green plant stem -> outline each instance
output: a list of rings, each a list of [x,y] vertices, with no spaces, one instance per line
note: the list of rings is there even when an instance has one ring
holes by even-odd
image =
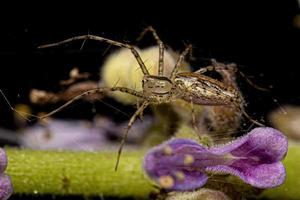
[[[143,152],[124,152],[121,158],[120,164],[117,172],[113,171],[116,159],[116,152],[99,152],[95,153],[87,152],[45,151],[22,150],[6,148],[8,159],[8,166],[6,173],[10,175],[12,179],[14,190],[16,194],[32,194],[71,195],[98,196],[132,197],[139,198],[147,198],[149,194],[154,188],[151,183],[143,173],[141,163],[142,165]]]

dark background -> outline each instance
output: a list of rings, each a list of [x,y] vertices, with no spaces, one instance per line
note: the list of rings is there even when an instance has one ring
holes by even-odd
[[[184,48],[184,43],[191,43],[194,47],[194,56],[198,59],[191,64],[196,69],[207,64],[208,59],[215,58],[220,61],[237,63],[245,74],[255,77],[251,80],[258,85],[268,88],[272,87],[271,94],[258,91],[247,85],[243,79],[238,79],[249,106],[249,113],[259,119],[264,118],[267,112],[278,106],[273,100],[277,99],[280,104],[300,104],[298,69],[300,65],[299,53],[300,43],[300,30],[293,25],[294,18],[299,13],[299,6],[296,1],[269,1],[200,1],[196,3],[192,1],[165,2],[163,6],[161,2],[151,1],[140,1],[136,3],[112,1],[108,2],[101,1],[95,2],[82,2],[78,4],[73,3],[68,5],[54,4],[47,4],[31,6],[25,5],[18,5],[18,7],[2,7],[1,17],[0,46],[0,87],[14,105],[18,103],[28,103],[28,93],[30,89],[36,88],[54,91],[59,91],[59,80],[66,79],[70,70],[76,66],[82,71],[89,71],[95,75],[91,78],[98,79],[98,72],[104,57],[103,52],[108,48],[107,44],[88,41],[83,50],[80,50],[81,42],[76,42],[60,47],[43,50],[36,49],[38,45],[44,44],[87,33],[106,37],[121,41],[134,42],[141,31],[149,25],[154,26],[163,41],[175,50],[180,50]],[[13,127],[11,111],[5,102],[0,100],[0,126]],[[79,106],[70,114],[79,117],[86,116],[85,112],[90,113],[91,106],[83,107]],[[149,35],[144,46],[155,44]]]
[[[94,74],[93,79],[97,80],[100,67],[105,57],[102,53],[107,49],[108,45],[91,41],[87,42],[83,50],[80,50],[81,42],[50,49],[42,50],[37,49],[38,45],[44,44],[87,33],[98,35],[121,41],[133,42],[142,30],[149,25],[155,27],[163,41],[175,50],[180,50],[184,48],[184,43],[191,43],[194,47],[194,56],[198,59],[191,64],[196,69],[207,64],[208,59],[213,58],[223,62],[234,62],[238,64],[243,72],[254,77],[253,82],[266,88],[273,87],[270,94],[258,91],[247,85],[243,79],[239,79],[239,83],[248,103],[248,113],[258,119],[264,118],[268,112],[279,106],[272,100],[277,99],[280,105],[291,104],[300,104],[300,80],[298,70],[300,66],[299,52],[300,44],[300,30],[293,25],[294,18],[299,13],[299,6],[296,0],[278,1],[271,0],[219,1],[168,1],[139,1],[135,3],[127,1],[100,1],[94,2],[82,1],[77,4],[73,1],[66,5],[60,3],[43,1],[38,5],[24,5],[16,2],[13,6],[0,6],[0,87],[13,105],[20,103],[29,103],[28,96],[30,89],[35,88],[53,91],[58,91],[62,88],[58,85],[59,80],[66,79],[70,70],[77,65],[82,71],[88,71]],[[56,116],[83,118],[87,117],[91,118],[93,105],[80,102],[72,106]],[[13,114],[4,100],[0,100],[0,126],[11,128],[16,128],[13,122]],[[147,39],[144,46],[154,44],[153,40]],[[36,111],[45,110],[45,107],[34,107]],[[128,109],[118,103],[118,108]],[[42,199],[53,199],[51,195]],[[133,113],[135,109],[131,108],[128,112]],[[13,199],[23,199],[16,195]],[[105,105],[100,107],[106,109]],[[62,197],[56,199],[66,199]]]

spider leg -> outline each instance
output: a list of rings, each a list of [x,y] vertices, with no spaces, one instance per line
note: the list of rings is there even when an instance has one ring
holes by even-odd
[[[149,102],[148,101],[144,101],[142,104],[137,110],[132,117],[131,117],[126,129],[123,136],[121,143],[119,147],[117,158],[116,164],[115,166],[115,170],[116,172],[119,164],[120,158],[122,151],[123,148],[125,144],[129,131],[131,127],[135,121],[136,119],[143,111],[149,104]]]
[[[253,123],[261,127],[265,127],[265,125],[250,117],[244,109],[245,108],[239,107],[241,106],[236,105],[245,117]]]
[[[92,81],[87,81],[83,82],[75,83],[70,86],[64,90],[57,93],[50,92],[42,90],[35,89],[31,89],[29,96],[31,103],[42,105],[52,103],[56,103],[61,102],[59,101],[65,102],[69,100],[73,97],[86,91],[93,89],[99,88],[99,86],[98,82]],[[103,98],[103,94],[98,93],[94,93],[93,95],[83,97],[86,101],[93,102],[94,102],[102,98]]]
[[[248,84],[252,86],[254,88],[258,90],[264,91],[266,92],[270,92],[268,89],[261,87],[252,82],[242,71],[238,69],[236,64],[232,63],[224,65],[224,64],[218,62],[214,59],[212,59],[212,64],[216,69],[223,77],[224,81],[225,79],[226,81],[226,74],[228,78],[227,79],[229,82],[232,82],[233,77],[235,81],[235,74],[238,72],[242,78],[244,78]],[[220,68],[221,70],[217,69]],[[222,69],[223,68],[225,69]],[[227,75],[228,74],[230,75]]]
[[[192,125],[195,131],[198,132],[198,129],[196,121],[195,111],[193,101],[191,97],[190,106],[191,104],[191,109],[192,121]]]
[[[6,102],[12,111],[28,121],[31,121],[27,116],[36,118],[41,120],[50,116],[58,112],[64,108],[71,104],[75,101],[85,97],[85,96],[93,94],[98,93],[113,91],[119,91],[130,94],[137,97],[142,98],[144,98],[143,94],[140,92],[133,90],[129,88],[121,87],[106,88],[102,87],[104,88],[97,88],[88,90],[74,97],[61,106],[45,115],[41,116],[34,115],[20,111],[14,108],[10,103],[7,98],[4,94],[2,90],[0,88],[0,92]]]
[[[236,64],[233,63],[227,64],[220,63],[218,62],[214,59],[212,59],[212,65],[200,69],[192,73],[198,73],[202,74],[207,72],[208,71],[214,71],[218,72],[222,76],[224,84],[229,85],[236,81],[235,80],[236,76],[235,75],[237,72],[245,79],[247,83],[256,89],[259,90],[267,92],[269,92],[269,90],[265,88],[259,86],[252,82],[243,72],[238,69]]]
[[[61,106],[47,114],[40,117],[39,118],[39,119],[43,119],[52,115],[58,112],[69,105],[73,103],[73,102],[82,98],[85,96],[90,95],[95,93],[99,93],[111,91],[119,91],[133,95],[138,97],[143,98],[143,96],[141,92],[136,91],[129,88],[123,87],[114,87],[110,88],[100,87],[102,88],[97,88],[89,90],[86,91],[74,97]]]
[[[141,105],[140,106],[141,103],[138,99],[136,105],[137,109],[139,109]],[[143,120],[143,112],[144,111],[140,112],[139,117],[142,122]]]
[[[105,42],[112,45],[129,49],[135,57],[144,75],[149,75],[149,72],[146,67],[139,54],[135,48],[131,45],[124,43],[123,43],[109,39],[98,36],[92,35],[80,35],[82,36],[78,36],[67,39],[59,42],[43,45],[42,45],[37,48],[47,48],[57,46],[68,43],[73,41],[80,40],[94,40],[102,42]]]
[[[8,99],[5,95],[3,91],[2,90],[1,88],[0,91],[0,92],[5,101],[11,110],[16,113],[16,114],[24,119],[29,122],[32,121],[28,118],[31,117],[39,118],[38,117],[38,116],[30,114],[31,113],[28,113],[15,109],[11,104]]]
[[[215,59],[211,59],[212,64],[211,65],[200,69],[194,72],[194,73],[198,73],[202,74],[208,71],[216,71],[220,73],[221,73],[222,69],[223,71],[226,70],[230,70],[236,72],[237,70],[236,64],[233,63],[227,64],[217,62]]]
[[[209,71],[215,71],[222,76],[222,82],[226,87],[230,87],[235,89],[238,94],[232,101],[234,107],[223,106],[211,107],[206,107],[207,113],[208,113],[206,117],[212,122],[212,127],[216,130],[222,132],[227,132],[228,129],[227,124],[234,130],[238,128],[240,123],[241,114],[245,116],[249,120],[253,123],[259,126],[265,126],[257,121],[251,118],[246,112],[244,108],[244,102],[243,97],[236,83],[236,73],[240,71],[237,68],[236,64],[233,63],[229,64],[218,63],[215,59],[212,59],[212,65],[202,68],[194,72],[195,73],[203,74]],[[224,125],[224,119],[229,121]]]
[[[173,82],[180,66],[181,64],[184,60],[186,56],[192,49],[192,45],[190,45],[192,44],[188,45],[185,49],[180,55],[172,71],[170,76],[170,80]]]
[[[259,126],[265,126],[265,125],[251,118],[247,113],[244,108],[243,98],[241,93],[240,92],[235,80],[235,72],[239,72],[243,78],[245,78],[248,83],[254,87],[258,89],[262,89],[261,88],[257,86],[248,79],[243,73],[238,70],[236,64],[233,63],[228,65],[217,62],[215,59],[212,59],[212,66],[209,66],[201,69],[195,72],[196,73],[205,73],[206,71],[210,71],[214,70],[221,74],[224,83],[227,87],[230,86],[236,89],[236,91],[240,93],[239,97],[241,97],[236,101],[242,103],[235,103],[234,101],[234,106],[249,120],[253,123]]]
[[[158,76],[163,76],[164,66],[164,45],[160,38],[159,37],[156,31],[152,26],[147,26],[149,27],[145,28],[138,38],[137,41],[140,41],[144,36],[147,32],[151,32],[159,48],[159,61],[158,72]]]

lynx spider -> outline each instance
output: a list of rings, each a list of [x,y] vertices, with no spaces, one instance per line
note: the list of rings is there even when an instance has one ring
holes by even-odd
[[[159,56],[158,75],[150,75],[148,70],[138,52],[132,45],[93,35],[85,35],[77,36],[58,42],[39,46],[40,49],[52,47],[78,40],[93,40],[107,43],[112,45],[129,49],[136,59],[144,75],[142,82],[143,91],[136,91],[132,89],[124,87],[113,87],[109,88],[101,87],[86,91],[74,97],[58,108],[43,116],[38,117],[39,119],[43,119],[52,115],[84,96],[100,92],[117,91],[123,92],[140,98],[142,101],[138,108],[129,121],[119,148],[115,168],[117,170],[121,154],[129,131],[138,116],[142,114],[143,110],[150,104],[157,104],[168,103],[177,99],[182,99],[193,104],[216,106],[236,106],[250,121],[262,127],[263,125],[249,117],[242,107],[242,99],[238,90],[233,87],[225,85],[222,82],[202,74],[208,71],[215,70],[220,72],[223,70],[228,70],[228,66],[221,65],[214,60],[212,60],[212,65],[198,70],[192,73],[188,72],[184,72],[178,73],[178,69],[187,55],[192,49],[192,45],[188,45],[178,58],[169,78],[164,76],[164,45],[155,30],[151,27],[146,28],[141,35],[143,35],[147,32],[151,32],[159,48]]]

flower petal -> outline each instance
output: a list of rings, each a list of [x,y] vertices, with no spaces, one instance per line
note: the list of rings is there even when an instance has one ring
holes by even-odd
[[[271,188],[282,184],[285,179],[285,171],[284,167],[280,161],[286,154],[288,145],[287,138],[280,132],[275,129],[265,127],[263,128],[257,128],[253,130],[245,136],[223,147],[213,148],[214,152],[231,153],[229,154],[234,159],[222,165],[214,166],[208,166],[205,170],[216,172],[222,172],[231,174],[240,177],[241,179],[255,187],[262,188]]]
[[[239,138],[227,144],[213,147],[209,148],[209,151],[215,154],[225,154],[234,151],[238,154],[246,153],[246,152],[255,154],[261,151],[270,155],[271,159],[277,161],[282,160],[286,153],[288,148],[288,144],[286,136],[279,131],[273,128],[267,127],[260,127],[254,129],[246,135]],[[252,150],[249,152],[247,151]]]
[[[239,177],[247,183],[259,188],[270,188],[278,186],[284,182],[286,174],[283,164],[280,162],[286,154],[288,145],[287,138],[280,132],[272,128],[263,127],[265,128],[256,128],[246,135],[228,144],[220,146],[209,148],[204,147],[192,140],[184,139],[174,139],[166,142],[152,149],[146,156],[144,162],[144,167],[149,176],[166,189],[179,190],[192,190],[205,184],[207,180],[206,171],[228,173]]]
[[[240,178],[245,182],[255,187],[264,189],[265,188],[271,188],[276,187],[280,185],[284,182],[286,175],[285,169],[282,163],[280,162],[276,162],[278,163],[267,164],[263,164],[256,166],[248,166],[243,170],[238,169],[230,166],[223,165],[207,167],[206,170],[207,171],[211,172],[226,173],[236,176]]]
[[[5,153],[4,149],[0,148],[0,174],[2,174],[5,170],[7,166],[7,160],[6,151]]]
[[[13,193],[13,189],[10,177],[7,175],[0,175],[0,198],[1,200],[5,200],[9,198],[12,194]]]
[[[195,163],[197,163],[193,155],[198,153],[205,149],[197,143],[191,140],[181,139],[175,139],[167,142],[154,148],[145,156],[144,163],[144,168],[148,175],[157,183],[162,187],[166,189],[175,190],[192,190],[200,187],[204,185],[207,181],[207,177],[203,171],[199,167],[197,170]]]
[[[251,131],[248,135],[247,141],[242,145],[238,148],[234,149],[231,153],[232,155],[240,157],[248,157],[259,158],[259,163],[273,163],[279,161],[283,159],[287,152],[288,146],[288,141],[286,137],[282,133],[275,129],[271,128],[263,127],[265,128],[256,128]]]
[[[280,162],[276,162],[278,163],[268,164],[263,164],[253,168],[248,168],[247,172],[244,174],[248,175],[244,178],[244,181],[255,187],[260,188],[271,188],[276,187],[280,185],[284,182],[286,175],[285,169],[282,163]]]

